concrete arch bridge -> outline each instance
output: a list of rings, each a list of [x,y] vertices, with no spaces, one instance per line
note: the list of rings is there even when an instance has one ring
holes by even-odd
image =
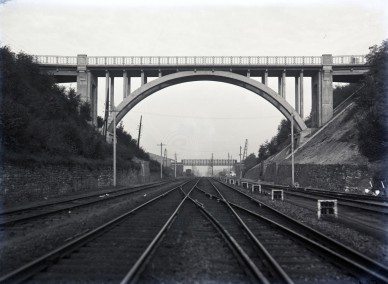
[[[289,120],[293,119],[298,130],[303,132],[307,128],[303,120],[304,78],[311,77],[312,113],[312,124],[314,128],[319,128],[333,117],[333,82],[358,82],[369,69],[364,55],[333,56],[329,54],[319,56],[251,56],[171,57],[155,56],[151,57],[97,56],[78,55],[74,56],[35,56],[35,60],[39,64],[42,71],[52,74],[59,83],[70,82],[77,82],[77,91],[81,96],[82,100],[91,103],[93,125],[97,125],[97,93],[98,77],[105,77],[105,93],[107,104],[106,114],[111,113],[107,119],[107,131],[113,132],[113,117],[112,110],[116,110],[116,124],[137,104],[147,97],[162,89],[178,84],[195,81],[217,81],[235,85],[249,90],[264,98],[278,109]],[[286,77],[293,77],[295,81],[295,109],[286,101]],[[114,82],[116,77],[123,77],[123,99],[115,108],[114,95]],[[278,90],[276,91],[268,87],[268,77],[278,77]],[[133,77],[141,77],[141,86],[131,93],[131,81]],[[147,82],[148,77],[158,77],[151,81]],[[259,77],[260,81],[250,78]]]

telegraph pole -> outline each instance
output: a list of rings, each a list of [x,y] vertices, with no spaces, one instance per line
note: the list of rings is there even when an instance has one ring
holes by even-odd
[[[138,137],[137,144],[138,150],[140,146],[141,128],[142,130],[142,115],[141,115],[139,127]]]
[[[212,172],[211,173],[213,178],[214,172],[213,174],[214,163],[213,154],[212,152],[211,165]]]
[[[160,173],[161,181],[163,177],[162,171],[163,165],[163,154],[162,147],[167,145],[165,144],[163,144],[162,142],[159,144],[156,145],[161,147],[161,153],[160,151],[161,155],[160,153],[161,160],[160,165],[161,169]]]
[[[239,174],[241,180],[242,177],[242,168],[241,159],[242,155],[241,150],[242,152],[242,146],[240,146],[240,152],[239,156],[240,158],[240,162],[239,169],[240,173]]]
[[[175,164],[174,168],[175,176],[174,174],[176,180],[177,168],[177,155],[175,152]]]
[[[117,172],[116,165],[116,130],[116,112],[114,107],[113,112],[113,124],[114,128],[113,135],[113,186],[116,187],[116,176]]]
[[[292,112],[291,117],[291,154],[292,172],[292,187],[294,187],[295,180],[294,179],[294,115]]]

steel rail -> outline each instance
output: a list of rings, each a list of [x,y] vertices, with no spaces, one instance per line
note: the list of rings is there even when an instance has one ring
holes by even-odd
[[[256,280],[260,283],[269,284],[269,281],[255,264],[254,262],[248,255],[235,239],[219,222],[209,211],[204,208],[202,204],[195,200],[191,196],[189,198],[205,215],[213,224],[216,228],[223,236],[225,240],[227,240],[233,249],[244,262],[248,267],[251,273],[255,276]]]
[[[211,182],[210,183],[212,186],[222,199],[222,200],[226,205],[230,211],[237,220],[254,243],[257,246],[268,262],[270,267],[267,268],[271,271],[275,273],[277,278],[279,278],[275,280],[285,283],[290,283],[288,284],[294,283],[293,281],[276,260],[272,256],[264,246],[257,238],[241,218],[232,207],[227,200],[221,193],[217,187]],[[205,192],[204,189],[200,191]]]
[[[0,212],[0,216],[10,214],[19,213],[24,211],[36,209],[48,206],[79,200],[90,198],[94,196],[100,196],[98,195],[109,193],[107,194],[134,189],[134,190],[130,192],[135,192],[140,190],[154,187],[169,183],[170,181],[166,182],[158,182],[149,184],[139,185],[131,187],[126,187],[118,189],[110,190],[111,189],[102,190],[98,193],[87,193],[80,195],[72,197],[57,201],[53,200],[52,201],[44,202],[31,206],[20,206],[12,208],[8,210],[4,210]]]
[[[126,218],[137,211],[158,200],[170,193],[178,189],[182,186],[190,182],[191,181],[185,181],[182,185],[175,187],[168,191],[155,197],[131,210],[119,216],[91,231],[79,237],[56,249],[28,263],[17,269],[10,272],[5,275],[0,277],[0,283],[21,283],[49,266],[53,263],[77,249],[106,232],[110,230],[117,225],[124,222]]]
[[[365,272],[374,277],[379,281],[384,281],[382,282],[388,283],[388,278],[384,277],[376,272],[365,267],[353,260],[348,258],[333,250],[324,246],[316,241],[308,238],[274,221],[233,203],[229,203],[234,207],[244,212],[261,219],[262,220],[273,226],[275,226],[282,231],[287,233],[287,234],[300,241],[301,243],[306,244],[311,248],[320,253],[325,255],[332,260],[338,263],[339,262],[344,268],[356,270],[359,277],[365,277]]]
[[[388,267],[350,248],[327,236],[312,228],[307,226],[275,209],[270,207],[264,203],[241,191],[224,183],[220,182],[220,183],[229,188],[243,195],[259,205],[260,206],[269,210],[279,216],[291,222],[300,229],[305,232],[309,235],[311,239],[319,240],[320,243],[334,251],[341,251],[343,257],[350,259],[357,259],[357,263],[368,271],[372,271],[374,275],[379,275],[378,279],[383,279],[382,281],[388,283]]]
[[[262,184],[261,186],[265,188],[277,188],[286,190],[291,192],[294,191],[304,193],[325,194],[333,196],[337,196],[340,198],[348,199],[353,201],[353,197],[355,199],[364,199],[364,200],[380,202],[384,203],[388,203],[388,199],[387,197],[383,197],[359,194],[352,193],[338,192],[325,190],[321,189],[317,189],[304,187],[293,187],[278,185],[267,185]]]
[[[110,196],[107,196],[102,199],[98,198],[93,200],[78,204],[70,204],[67,206],[60,208],[52,208],[52,210],[45,212],[36,212],[36,215],[32,214],[9,220],[0,220],[0,227],[8,226],[17,223],[40,218],[59,213],[63,211],[67,211],[73,209],[79,208],[97,203],[115,199],[124,196],[133,194],[137,192],[156,187],[166,183],[162,183],[160,184],[150,185],[145,187],[139,188],[131,191],[127,188],[114,191],[103,192],[105,194],[109,193],[112,194],[118,193],[118,194]],[[17,210],[15,210],[10,213],[0,214],[0,218],[7,218],[7,214],[17,214],[15,213],[31,210],[41,209],[46,207],[50,208],[50,206],[54,206],[63,204],[75,201],[93,198],[95,198],[102,194],[101,193],[92,195],[85,196],[78,198],[77,197],[70,199],[52,203],[48,204],[34,206],[34,207]],[[123,192],[119,193],[118,192]]]
[[[189,194],[193,190],[200,179],[199,178],[195,185],[192,187],[187,195],[185,195],[183,199],[175,210],[154,238],[129,271],[124,278],[119,282],[122,284],[135,282],[137,278],[148,262],[149,262],[151,253],[154,251],[169,227],[171,226],[173,221],[187,199]],[[183,191],[181,185],[180,189]]]

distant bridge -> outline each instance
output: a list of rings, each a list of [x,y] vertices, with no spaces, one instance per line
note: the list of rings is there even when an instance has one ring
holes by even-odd
[[[237,160],[227,159],[182,159],[181,162],[184,166],[232,166],[237,163]]]
[[[307,128],[303,120],[304,85],[303,81],[304,77],[311,77],[312,99],[312,127],[320,127],[333,117],[333,82],[356,82],[362,79],[364,75],[369,69],[364,55],[333,56],[328,53],[321,56],[172,56],[168,57],[164,56],[132,57],[128,56],[89,56],[85,55],[69,56],[49,56],[35,55],[35,60],[40,66],[42,71],[52,74],[58,82],[77,82],[77,91],[83,100],[91,104],[93,123],[97,124],[97,77],[105,77],[105,94],[109,107],[106,111],[106,115],[115,109],[117,113],[117,124],[134,106],[147,97],[164,88],[185,82],[196,81],[217,81],[236,85],[252,91],[265,99],[273,105],[289,120],[293,119],[297,128],[302,131]],[[286,101],[286,77],[295,77],[295,109]],[[114,77],[123,77],[123,101],[115,108],[114,95]],[[141,87],[131,93],[131,77],[141,77]],[[268,77],[278,77],[278,87],[277,92],[268,87]],[[108,119],[108,131],[113,132],[112,113]],[[148,82],[148,77],[158,77]],[[260,77],[260,82],[251,77]]]

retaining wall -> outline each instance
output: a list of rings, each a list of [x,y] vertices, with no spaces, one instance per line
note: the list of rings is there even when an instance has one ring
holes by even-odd
[[[112,167],[107,166],[92,170],[85,166],[68,166],[58,165],[32,166],[26,167],[10,165],[2,165],[0,169],[1,174],[0,179],[0,198],[3,204],[7,206],[19,205],[35,201],[40,201],[59,196],[70,195],[76,193],[87,192],[92,191],[113,185],[113,172]],[[149,171],[148,162],[144,162],[141,171],[127,170],[117,170],[117,184],[121,186],[150,182],[158,179],[159,175],[151,175]]]
[[[329,165],[307,164],[295,164],[295,182],[299,183],[299,186],[326,189],[335,191],[356,192],[364,192],[364,189],[370,187],[369,182],[373,175],[370,169],[365,165]],[[274,182],[276,184],[287,185],[291,184],[291,164],[283,164],[271,163],[266,165],[262,179],[264,181]]]

